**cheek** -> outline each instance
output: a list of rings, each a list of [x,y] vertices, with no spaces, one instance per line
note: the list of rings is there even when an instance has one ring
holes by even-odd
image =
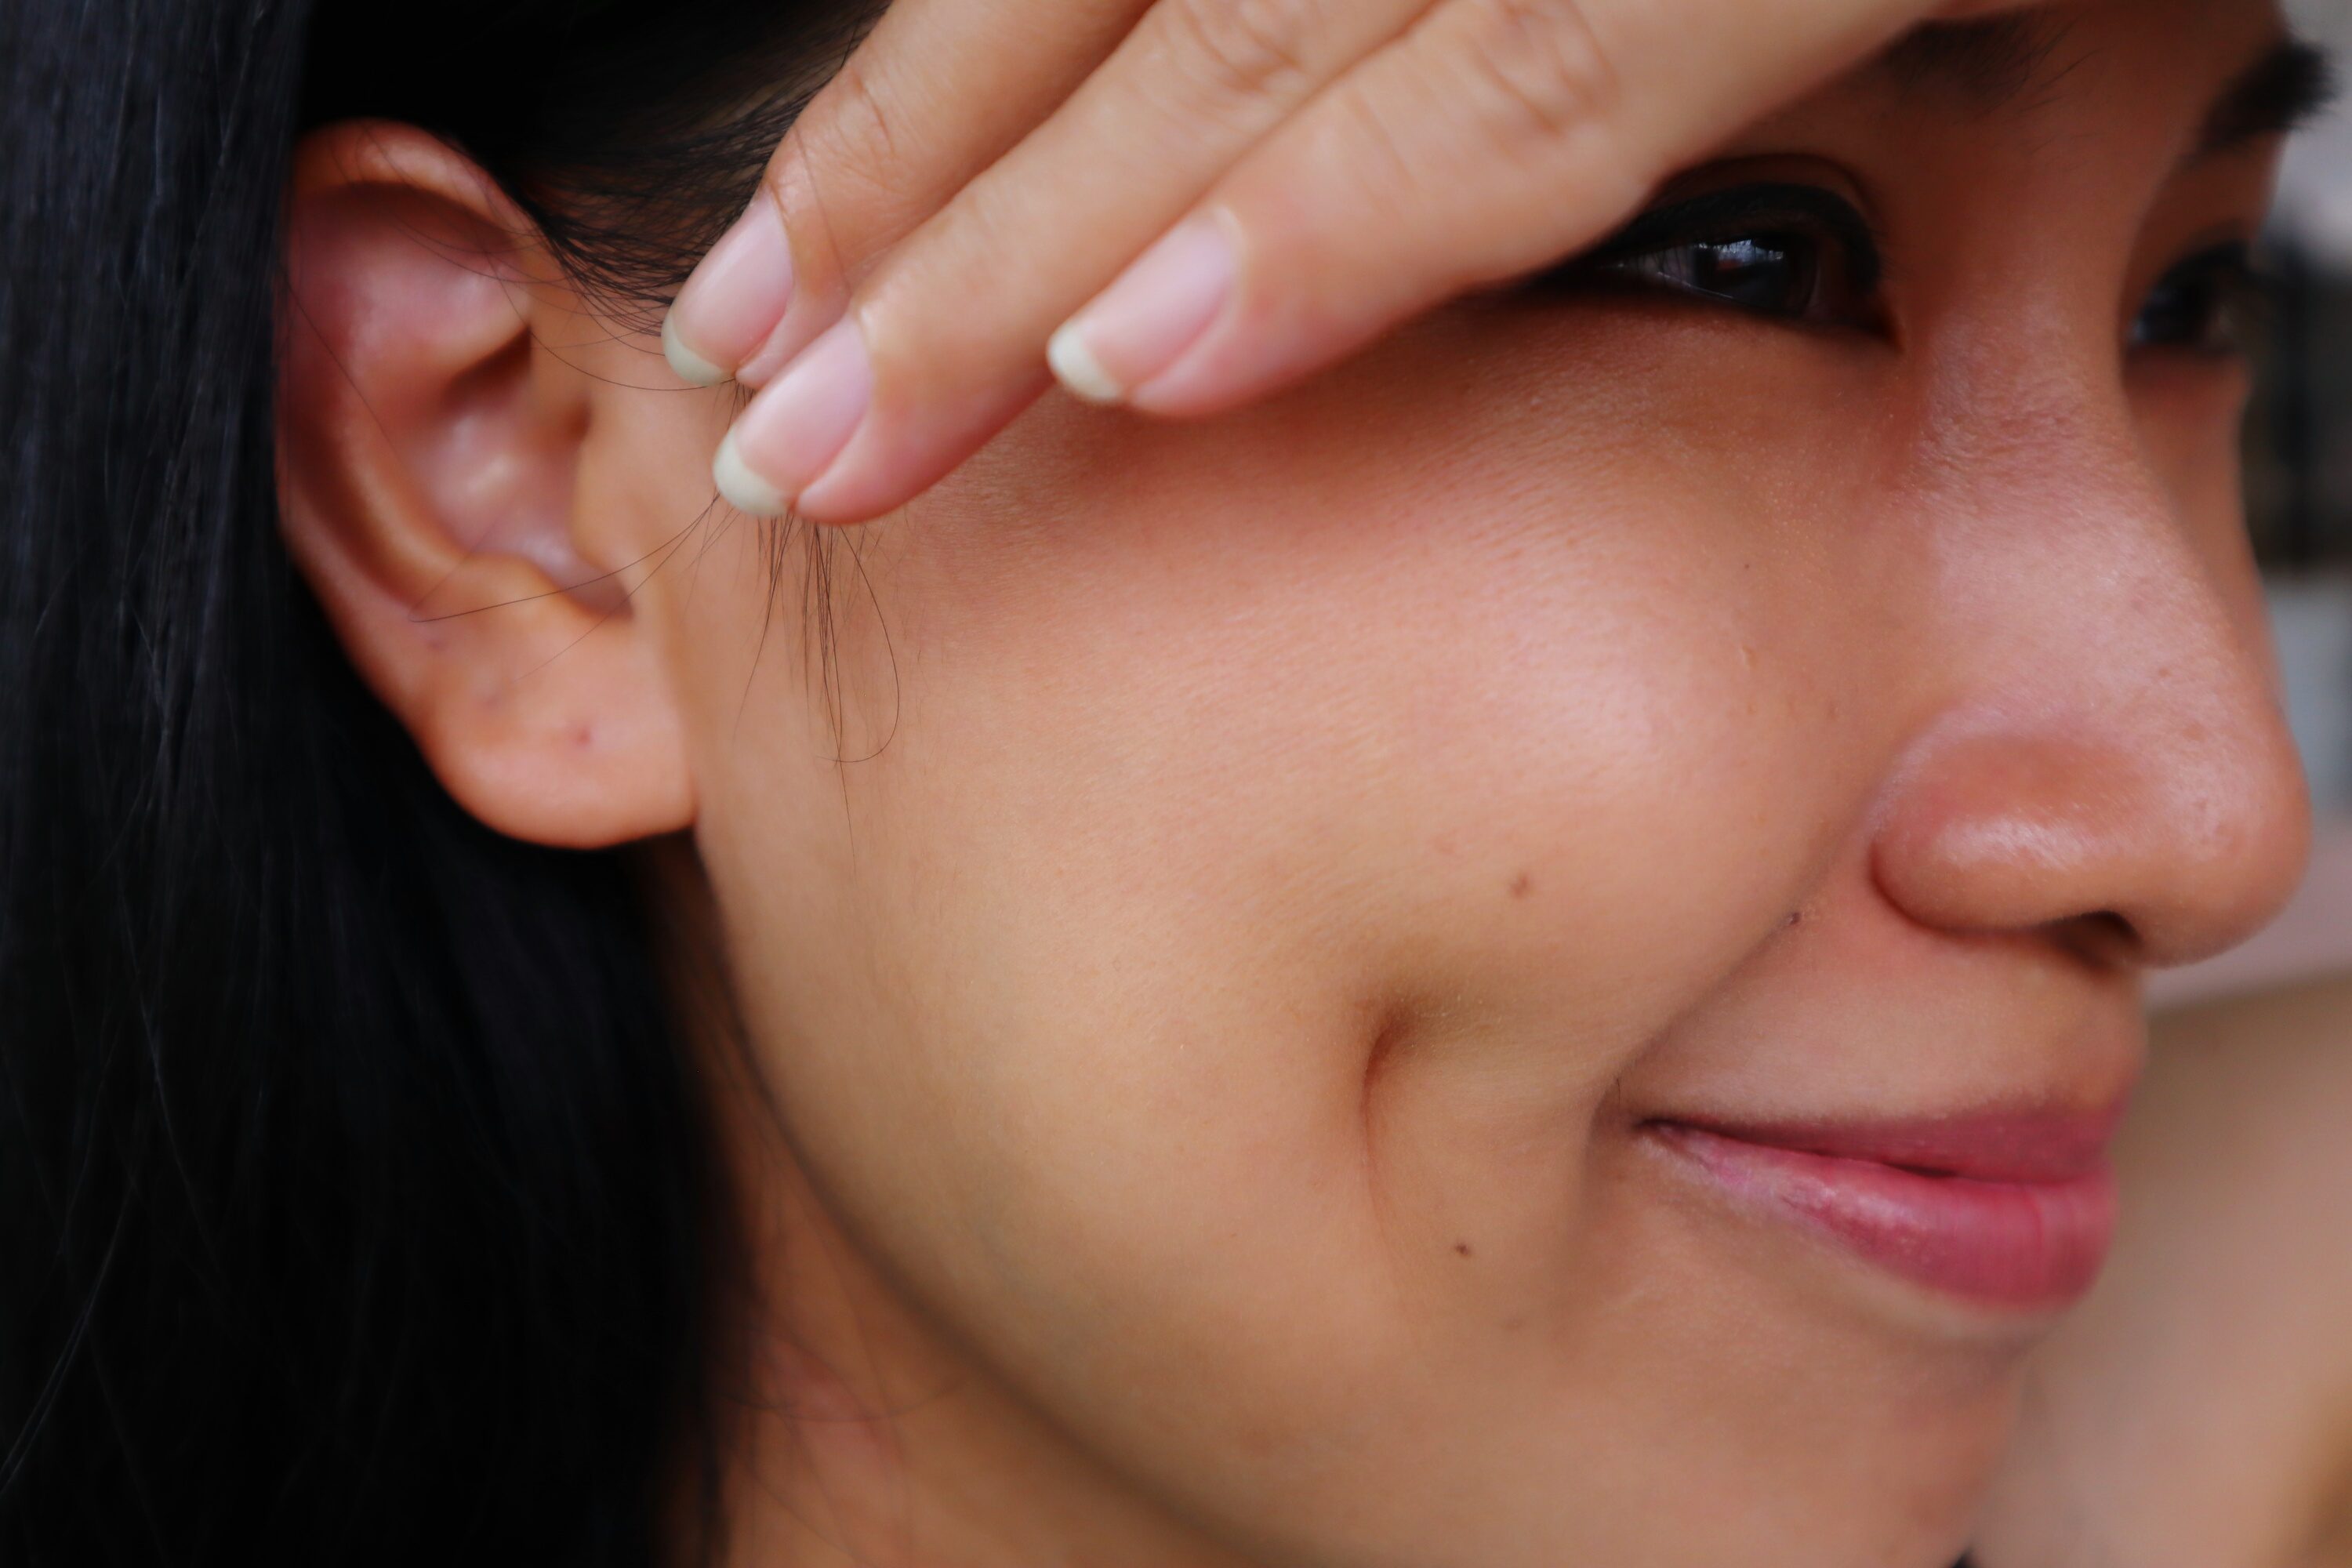
[[[1853,827],[1881,756],[1902,595],[1868,542],[1886,538],[1852,457],[1775,423],[1826,394],[1706,374],[1715,344],[1682,343],[1688,377],[1609,365],[1572,384],[1524,344],[1483,364],[1463,344],[1406,341],[1392,356],[1245,421],[1169,434],[1052,402],[904,519],[856,535],[835,602],[844,679],[833,689],[774,649],[756,663],[757,606],[697,612],[699,838],[731,942],[730,969],[796,1152],[847,1230],[1029,1399],[1207,1510],[1405,1537],[1408,1488],[1387,1521],[1343,1478],[1424,1472],[1382,1445],[1435,1430],[1465,1437],[1437,1489],[1502,1487],[1520,1510],[1554,1493],[1497,1462],[1596,1472],[1667,1390],[1719,1404],[1726,1385],[1691,1372],[1721,1329],[1699,1304],[1632,1318],[1617,1308],[1678,1268],[1620,1204],[1592,1134],[1608,1087],[1662,1030],[1726,981],[1806,895]],[[1497,1517],[1501,1539],[1549,1539],[1569,1517]],[[699,568],[706,581],[756,575],[742,543]],[[848,765],[832,763],[831,691],[846,712]]]
[[[2221,588],[2250,643],[2267,641],[2267,620],[2245,521],[2241,434],[2248,393],[2249,372],[2243,363],[2182,358],[2153,362],[2136,372],[2130,385],[2142,446],[2213,581]]]
[[[1362,1185],[1375,1043],[1410,1043],[1406,1121],[1488,1152],[1541,1143],[1572,1165],[1595,1100],[1646,1038],[1721,979],[1789,911],[1853,810],[1848,638],[1818,552],[1769,501],[1792,476],[1729,475],[1626,408],[1530,409],[1520,388],[1495,387],[1441,426],[1392,416],[1395,376],[1237,426],[1151,439],[1067,405],[1049,409],[862,553],[890,632],[887,659],[851,672],[860,710],[891,710],[887,746],[835,776],[726,726],[703,833],[787,1105],[814,1107],[801,1133],[875,1226],[946,1224],[966,1256],[909,1235],[908,1248],[1008,1297],[1067,1354],[1114,1289],[1136,1310],[1217,1318],[1314,1257],[1352,1277],[1379,1247]],[[1367,417],[1384,430],[1381,462],[1362,460]],[[878,650],[851,627],[853,663]]]

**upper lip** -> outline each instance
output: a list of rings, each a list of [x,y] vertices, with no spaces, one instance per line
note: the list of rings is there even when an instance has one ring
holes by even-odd
[[[1895,1120],[1742,1120],[1699,1115],[1658,1117],[1654,1120],[1751,1143],[1841,1158],[1869,1161],[1918,1173],[2015,1184],[2047,1184],[2071,1181],[2098,1170],[2125,1107],[2121,1097],[2096,1110],[2051,1108],[1992,1109]]]

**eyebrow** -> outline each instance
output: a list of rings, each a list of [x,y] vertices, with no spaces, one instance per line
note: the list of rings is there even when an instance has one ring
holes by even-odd
[[[1877,68],[1903,86],[1952,91],[1985,111],[2005,107],[2056,79],[2049,62],[2064,37],[2064,29],[2032,16],[2004,16],[1966,21],[1922,25],[1902,37],[1879,58]],[[2294,130],[2327,108],[2336,95],[2336,77],[2326,53],[2304,39],[2290,35],[2278,39],[2223,87],[2207,111],[2193,152],[2196,157],[2210,156]]]
[[[2322,50],[2299,37],[2283,37],[2223,89],[2209,110],[2195,151],[2200,157],[2231,151],[2248,142],[2291,132],[2326,110],[2335,99],[2337,79],[2330,59]]]
[[[1952,92],[1986,110],[2000,108],[2023,97],[2041,77],[2063,33],[2045,23],[2025,17],[2006,16],[1957,22],[1923,24],[1906,34],[1882,54],[1876,67],[1904,87],[1937,89]]]

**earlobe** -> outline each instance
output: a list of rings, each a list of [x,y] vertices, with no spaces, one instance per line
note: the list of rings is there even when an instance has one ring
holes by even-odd
[[[299,148],[290,200],[279,408],[281,512],[286,541],[363,678],[410,730],[444,786],[477,817],[514,837],[565,847],[595,847],[683,828],[695,815],[682,731],[657,629],[627,594],[618,561],[583,520],[574,482],[591,431],[586,378],[541,346],[585,312],[527,219],[462,153],[409,126],[352,121],[313,132]]]

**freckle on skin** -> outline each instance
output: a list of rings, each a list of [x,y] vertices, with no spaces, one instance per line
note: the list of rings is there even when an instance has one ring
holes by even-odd
[[[1516,876],[1509,886],[1510,895],[1515,899],[1526,899],[1531,891],[1532,882],[1529,873],[1522,871]]]
[[[593,746],[593,727],[584,723],[576,727],[573,735],[574,744],[583,749]]]
[[[1472,1248],[1466,1241],[1457,1241],[1453,1248],[1457,1255],[1466,1258],[1472,1256]]]

